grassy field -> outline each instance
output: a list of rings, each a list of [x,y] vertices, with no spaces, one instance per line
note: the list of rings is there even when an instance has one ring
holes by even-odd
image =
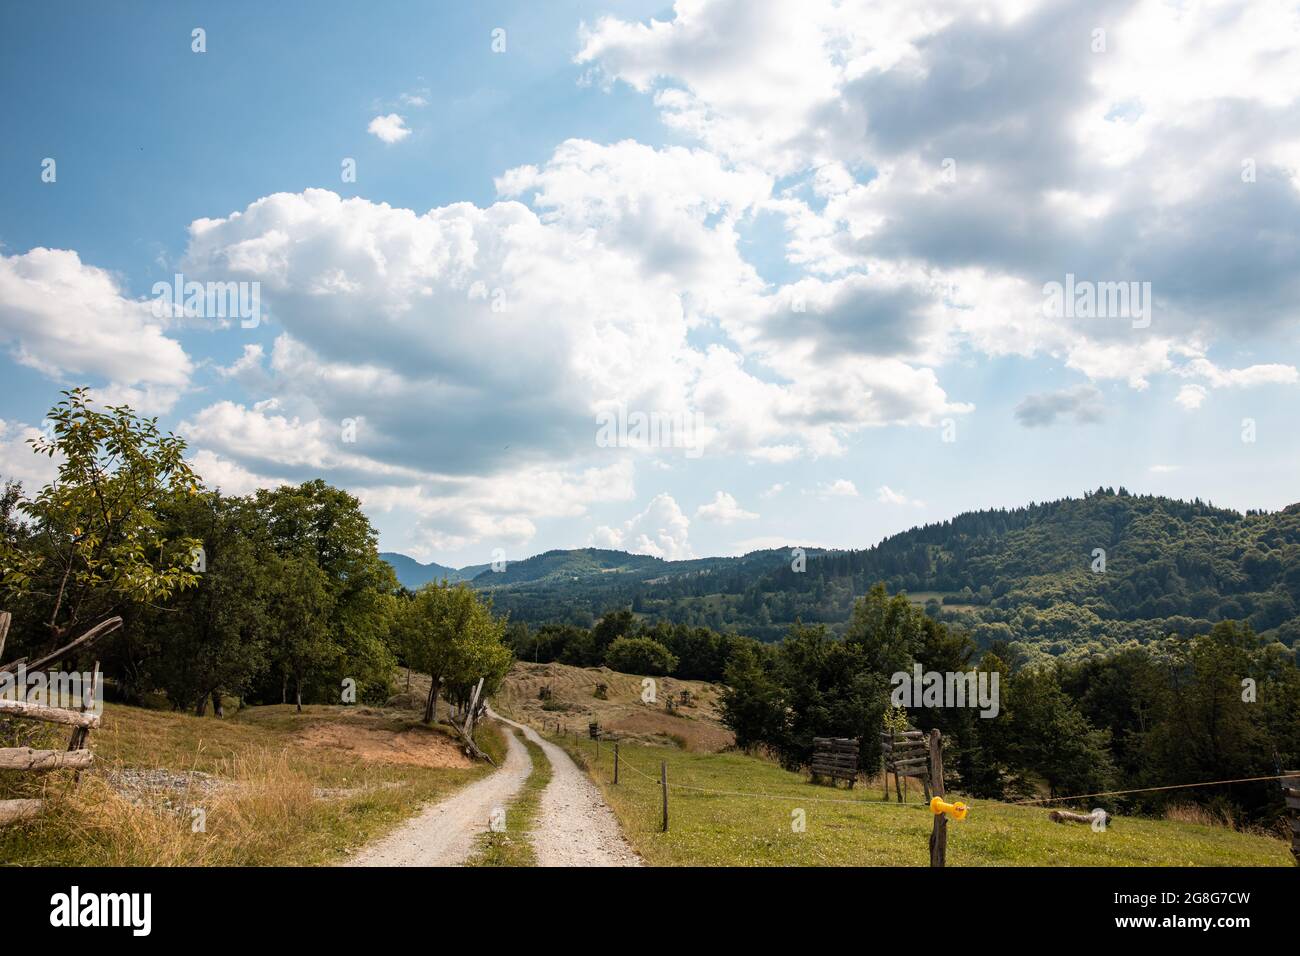
[[[42,775],[0,773],[0,796],[45,796],[50,808],[39,818],[0,830],[0,862],[22,865],[306,865],[336,863],[351,850],[391,829],[426,801],[451,792],[491,770],[464,759],[447,728],[422,726],[413,715],[364,707],[307,707],[302,715],[285,706],[256,707],[229,713],[225,720],[109,704],[105,709],[103,727],[90,735],[97,763],[74,790],[70,771]],[[495,726],[483,726],[478,744],[500,761],[505,744]]]
[[[541,794],[552,778],[552,767],[540,746],[520,736],[528,751],[532,764],[532,769],[520,793],[506,808],[506,829],[502,832],[486,832],[481,839],[480,850],[465,864],[471,866],[536,866],[536,856],[528,835],[537,823]],[[514,733],[511,729],[505,728],[503,732]]]
[[[735,737],[721,723],[718,716],[719,686],[700,681],[686,681],[668,677],[655,678],[656,703],[648,704],[642,699],[645,678],[616,672],[604,667],[583,668],[557,663],[538,664],[516,662],[494,699],[494,706],[502,713],[540,728],[557,724],[565,730],[585,734],[591,720],[620,737],[652,743],[674,742],[694,752],[713,752],[732,745]],[[550,691],[550,698],[543,700],[538,696],[543,687]],[[682,691],[689,693],[690,704],[680,704]],[[605,685],[605,698],[597,697],[597,688]],[[677,705],[671,713],[666,706],[671,699]]]
[[[771,762],[737,753],[697,754],[674,748],[621,743],[620,784],[612,785],[613,747],[602,741],[598,761],[591,741],[557,739],[590,772],[619,818],[629,841],[651,865],[812,866],[927,866],[932,817],[914,788],[910,804],[883,803],[880,789],[858,786],[852,790],[810,784],[804,775],[787,772]],[[1236,832],[1224,827],[1137,818],[1119,818],[1101,834],[1085,826],[1051,823],[1045,809],[974,800],[967,819],[948,823],[948,866],[1292,866],[1289,850],[1281,840]],[[661,834],[660,760],[666,761],[670,786],[670,829]],[[801,810],[807,827],[798,833],[792,825]],[[763,793],[761,798],[738,794]]]

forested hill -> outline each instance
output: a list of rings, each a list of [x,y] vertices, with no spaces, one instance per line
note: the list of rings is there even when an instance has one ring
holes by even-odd
[[[789,548],[756,552],[744,557],[672,562],[609,551],[549,552],[500,573],[480,572],[473,584],[491,591],[497,608],[531,624],[560,620],[586,625],[606,610],[629,605],[642,617],[705,626],[768,640],[780,640],[792,621],[825,622],[837,631],[847,619],[854,600],[878,580],[907,593],[934,613],[965,627],[983,646],[1001,638],[1054,654],[1092,650],[1168,635],[1204,632],[1218,619],[1247,620],[1256,630],[1294,647],[1300,636],[1300,504],[1272,513],[1239,513],[1205,504],[1101,489],[1086,496],[1017,508],[979,511],[897,534],[864,551],[808,551],[805,570],[794,570]]]
[[[758,593],[774,595],[783,615],[827,609],[829,620],[841,620],[851,598],[877,581],[940,605],[945,616],[965,625],[982,644],[998,639],[1026,641],[1052,653],[1207,630],[1218,619],[1246,620],[1257,630],[1293,646],[1300,637],[1300,504],[1279,512],[1243,514],[1205,504],[1103,489],[1079,499],[1067,499],[1010,510],[979,511],[898,534],[867,550],[830,553],[810,561],[803,575],[782,567],[755,584]]]

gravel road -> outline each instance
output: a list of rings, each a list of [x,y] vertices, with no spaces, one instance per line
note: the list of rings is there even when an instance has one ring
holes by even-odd
[[[436,804],[430,806],[386,837],[362,849],[344,864],[348,866],[455,866],[463,864],[477,848],[479,835],[488,829],[493,808],[506,806],[522,787],[531,770],[531,760],[527,750],[514,733],[506,734],[508,746],[507,755],[500,769]]]
[[[540,866],[640,866],[642,862],[623,837],[618,821],[596,787],[578,767],[563,749],[543,739],[532,728],[495,715],[500,720],[519,729],[534,743],[540,746],[552,765],[552,779],[542,793],[537,828],[530,836]]]
[[[503,807],[519,792],[532,768],[528,752],[515,734],[508,734],[508,751],[502,769],[429,807],[388,836],[358,852],[345,866],[453,866],[463,864],[473,853],[495,807]],[[540,866],[639,866],[642,861],[625,841],[616,818],[595,786],[560,747],[542,739],[533,729],[488,712],[495,718],[523,732],[529,740],[539,745],[552,765],[552,777],[542,795],[536,827],[529,835]]]

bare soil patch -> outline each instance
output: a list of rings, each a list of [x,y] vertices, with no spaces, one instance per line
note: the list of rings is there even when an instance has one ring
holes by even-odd
[[[325,723],[314,723],[300,731],[297,740],[303,747],[326,748],[345,751],[365,761],[436,768],[468,768],[475,765],[448,736],[418,727],[392,730],[360,726],[350,721],[336,721]]]

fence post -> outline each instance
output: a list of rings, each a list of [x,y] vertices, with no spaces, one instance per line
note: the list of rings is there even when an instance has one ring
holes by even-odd
[[[940,732],[937,728],[931,730],[929,742],[931,778],[931,788],[936,797],[946,796],[944,787],[941,736]],[[946,860],[946,842],[947,820],[946,814],[940,813],[933,816],[932,832],[930,838],[930,867],[944,867]]]
[[[668,832],[669,826],[669,804],[666,761],[661,761],[661,776],[662,798],[663,811],[662,814],[662,832]]]
[[[617,741],[614,742],[614,769],[613,782],[616,786],[619,781],[619,745]]]

